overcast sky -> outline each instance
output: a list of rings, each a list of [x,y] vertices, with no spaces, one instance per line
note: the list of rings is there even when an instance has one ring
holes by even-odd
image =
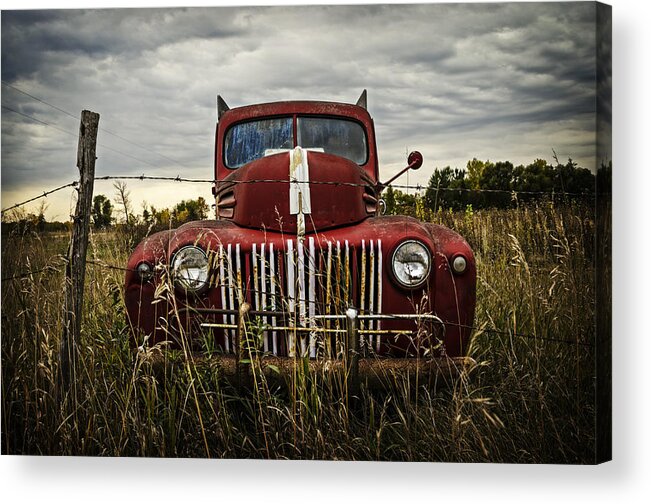
[[[282,7],[15,11],[2,11],[2,208],[79,177],[75,166],[79,112],[85,108],[101,113],[96,175],[179,175],[197,178],[212,178],[217,93],[222,95],[231,107],[267,101],[302,99],[355,102],[363,89],[367,87],[370,114],[375,118],[382,179],[387,179],[404,165],[408,150],[420,150],[426,158],[422,169],[400,178],[399,183],[426,184],[434,167],[463,167],[473,157],[527,164],[540,157],[552,162],[552,148],[563,162],[569,157],[590,170],[596,166],[595,132],[596,64],[595,3],[382,5]],[[202,196],[211,201],[210,185],[133,181],[128,184],[137,212],[144,200],[159,207],[169,206],[184,198]],[[67,220],[73,198],[70,190],[48,197],[48,219]],[[96,182],[95,193],[115,194],[110,182]],[[24,94],[20,90],[61,109],[56,109]]]

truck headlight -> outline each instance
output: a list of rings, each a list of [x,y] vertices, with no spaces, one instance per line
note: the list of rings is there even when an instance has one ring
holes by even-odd
[[[136,268],[136,272],[141,281],[145,282],[146,281],[150,281],[153,277],[153,270],[150,264],[146,262],[140,262]]]
[[[423,243],[413,240],[409,240],[400,244],[395,250],[392,257],[392,268],[395,278],[402,286],[410,288],[416,288],[423,284],[427,279],[429,275],[431,267],[431,256],[429,250]]]
[[[467,262],[464,256],[460,255],[456,255],[452,260],[451,263],[453,271],[457,274],[461,274],[465,272],[467,267]]]
[[[179,287],[187,291],[195,292],[201,290],[207,283],[209,271],[208,259],[206,254],[201,248],[191,245],[179,249],[175,254],[172,261],[172,271],[175,284]]]

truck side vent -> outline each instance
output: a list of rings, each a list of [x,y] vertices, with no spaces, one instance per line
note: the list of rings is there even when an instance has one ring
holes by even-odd
[[[224,218],[228,219],[233,218],[234,214],[234,208],[236,204],[235,196],[233,190],[227,191],[218,195],[217,209],[217,213],[219,218]]]
[[[378,200],[377,200],[375,188],[369,185],[365,185],[365,190],[362,197],[365,203],[365,208],[367,213],[372,215],[376,214],[378,206]]]

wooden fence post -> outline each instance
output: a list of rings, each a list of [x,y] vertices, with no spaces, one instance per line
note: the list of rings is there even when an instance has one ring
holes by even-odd
[[[80,334],[86,261],[93,193],[96,155],[96,143],[99,119],[99,114],[84,109],[81,114],[81,118],[77,158],[77,166],[80,172],[80,178],[76,208],[73,218],[73,229],[67,257],[65,285],[64,323],[60,351],[61,377],[64,388],[76,379],[76,364],[77,346]]]

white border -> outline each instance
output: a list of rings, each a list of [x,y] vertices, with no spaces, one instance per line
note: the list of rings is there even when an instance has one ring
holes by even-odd
[[[5,502],[145,502],[257,501],[266,503],[281,502],[409,502],[451,499],[455,502],[597,502],[641,502],[651,495],[649,463],[649,368],[647,364],[650,352],[648,323],[650,278],[646,261],[649,250],[648,194],[651,187],[649,160],[649,52],[651,45],[647,3],[632,0],[613,0],[614,112],[614,291],[614,462],[597,467],[434,464],[232,461],[39,457],[0,457],[0,497]],[[128,1],[66,1],[55,6],[68,8],[132,6]],[[233,5],[239,2],[177,1],[137,2],[140,6]],[[52,8],[48,1],[2,1],[1,9]],[[296,2],[258,0],[247,4],[263,5]],[[331,3],[374,3],[369,1],[338,2]]]

